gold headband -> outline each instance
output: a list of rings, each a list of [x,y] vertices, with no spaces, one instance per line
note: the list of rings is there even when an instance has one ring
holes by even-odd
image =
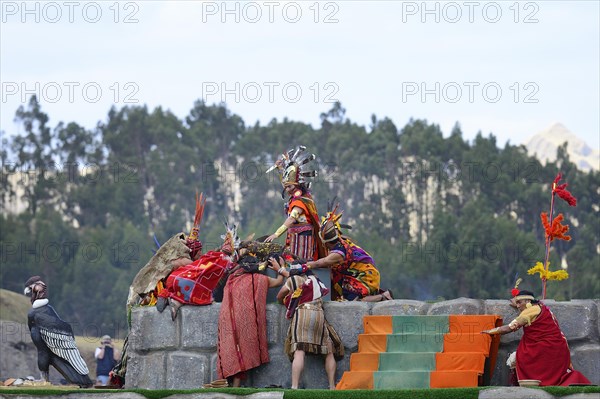
[[[534,300],[535,298],[531,295],[519,295],[514,297],[515,300],[520,300],[525,299]]]

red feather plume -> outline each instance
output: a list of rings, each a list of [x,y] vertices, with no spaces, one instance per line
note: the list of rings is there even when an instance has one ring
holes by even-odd
[[[545,230],[546,237],[549,238],[549,241],[553,241],[555,239],[559,239],[567,241],[571,240],[570,236],[564,234],[569,230],[569,225],[562,225],[561,222],[563,221],[564,217],[562,213],[558,214],[556,218],[552,222],[551,226],[548,220],[548,216],[546,212],[542,212],[540,216]]]
[[[558,184],[562,177],[560,172],[556,177],[553,183],[553,193],[555,193],[561,198],[565,201],[571,206],[576,206],[577,202],[576,198],[566,189],[567,183],[559,185]]]

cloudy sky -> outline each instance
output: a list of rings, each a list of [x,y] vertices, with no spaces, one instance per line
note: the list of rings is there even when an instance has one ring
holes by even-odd
[[[54,126],[60,121],[74,121],[90,129],[105,118],[111,105],[121,106],[147,104],[151,109],[159,105],[183,118],[198,98],[214,104],[223,101],[249,125],[286,117],[319,126],[319,115],[339,99],[352,121],[369,127],[371,115],[391,118],[400,128],[412,117],[439,124],[447,136],[455,122],[460,122],[465,138],[471,140],[478,131],[495,134],[501,147],[505,143],[520,144],[530,136],[559,121],[597,150],[600,146],[600,72],[600,10],[598,1],[462,1],[452,2],[424,1],[256,1],[58,1],[1,1],[0,55],[1,101],[0,129],[8,135],[20,131],[13,121],[15,110],[36,93]]]

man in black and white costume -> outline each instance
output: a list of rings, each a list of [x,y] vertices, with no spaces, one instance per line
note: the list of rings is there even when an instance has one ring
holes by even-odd
[[[31,297],[32,308],[28,313],[28,325],[32,340],[38,350],[38,366],[43,380],[48,381],[50,365],[54,366],[59,373],[70,383],[85,387],[90,387],[94,384],[88,375],[89,370],[76,345],[73,332],[71,326],[60,318],[53,307],[48,304],[46,285],[39,276],[32,276],[25,284],[24,294]]]

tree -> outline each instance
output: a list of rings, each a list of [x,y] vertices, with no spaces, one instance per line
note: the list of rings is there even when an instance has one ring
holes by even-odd
[[[32,96],[26,109],[21,105],[16,112],[15,121],[23,126],[24,132],[15,136],[11,144],[11,150],[16,156],[16,168],[21,171],[21,178],[17,180],[17,184],[24,190],[24,197],[28,203],[28,211],[35,216],[41,203],[50,201],[56,194],[53,190],[55,186],[57,168],[57,164],[53,158],[53,139],[52,130],[47,125],[49,118],[42,110],[36,96]]]

